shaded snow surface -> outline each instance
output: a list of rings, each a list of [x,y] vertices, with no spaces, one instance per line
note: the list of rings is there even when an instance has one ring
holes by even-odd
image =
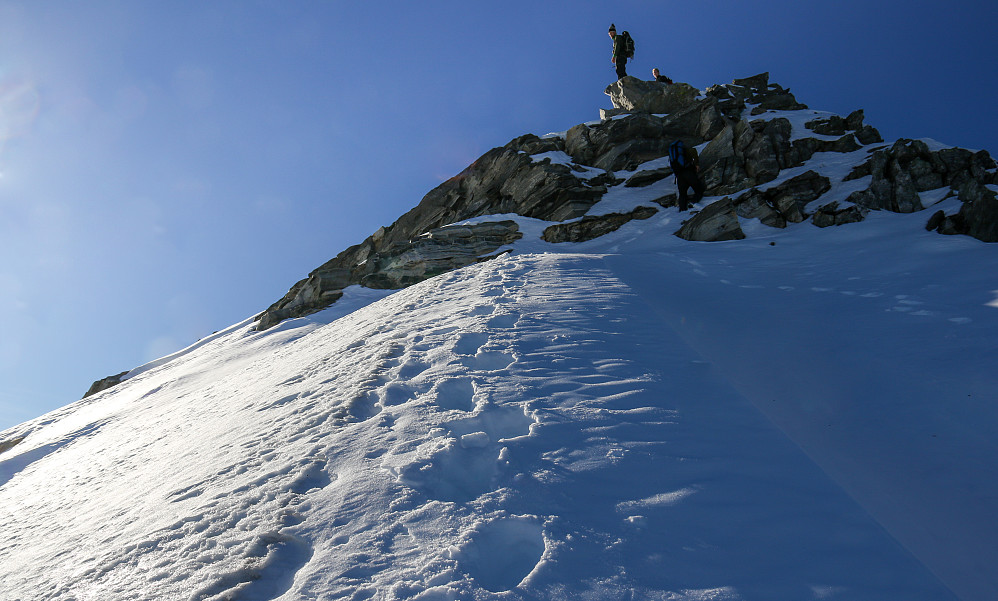
[[[820,230],[806,223],[778,231],[746,223],[749,240],[726,243],[688,243],[673,236],[681,217],[672,209],[589,243],[552,246],[537,239],[542,223],[517,217],[527,235],[509,255],[434,278],[392,295],[355,289],[329,311],[258,333],[248,321],[130,374],[124,384],[2,433],[0,442],[24,438],[0,457],[0,598],[7,600],[653,599],[658,600],[931,600],[996,598],[996,350],[998,246],[924,232],[926,215],[873,215],[864,223]],[[619,190],[611,202],[631,206],[662,189]]]

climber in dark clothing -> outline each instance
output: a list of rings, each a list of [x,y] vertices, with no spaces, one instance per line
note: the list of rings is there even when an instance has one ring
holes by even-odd
[[[705,187],[698,175],[699,169],[699,158],[696,149],[685,145],[680,139],[671,144],[669,148],[670,164],[676,177],[679,199],[679,211],[686,211],[689,207],[687,189],[692,187],[694,191],[694,204],[698,202],[703,198]]]
[[[653,68],[652,73],[654,81],[662,83],[670,84],[674,83],[672,79],[667,76],[660,74],[659,68]]]
[[[614,24],[611,24],[608,33],[613,41],[613,48],[611,62],[615,64],[618,80],[626,76],[626,63],[627,59],[626,38],[624,35],[618,35]]]

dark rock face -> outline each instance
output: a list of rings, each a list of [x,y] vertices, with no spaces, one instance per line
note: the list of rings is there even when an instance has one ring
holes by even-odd
[[[933,153],[923,141],[901,139],[889,149],[876,151],[867,162],[853,170],[845,180],[851,180],[872,175],[872,183],[867,190],[853,193],[847,200],[861,206],[872,209],[908,213],[924,209],[918,193],[948,186],[956,190],[963,190],[966,186],[966,196],[960,196],[966,202],[981,198],[983,193],[976,193],[977,188],[987,191],[982,185],[989,182],[992,176],[987,171],[994,168],[995,163],[986,151],[975,153],[960,148],[945,149]]]
[[[827,227],[847,224],[862,221],[870,210],[856,205],[840,208],[838,201],[834,201],[819,208],[814,214],[811,219],[812,223],[818,227]]]
[[[659,212],[655,208],[640,206],[628,213],[614,213],[598,216],[587,216],[578,221],[550,226],[544,230],[542,237],[545,241],[554,243],[567,242],[579,242],[591,240],[617,230],[626,223],[635,219],[640,220],[647,219]]]
[[[656,169],[641,171],[636,173],[626,180],[625,187],[645,187],[673,175],[673,171],[671,167],[664,167]]]
[[[736,212],[730,198],[725,198],[709,205],[685,223],[675,235],[686,240],[711,242],[744,239],[745,235],[740,226]]]
[[[106,377],[100,380],[94,382],[82,398],[86,398],[117,385],[121,383],[123,378],[129,371],[125,371],[118,374]]]
[[[642,112],[606,121],[596,125],[579,124],[566,133],[565,150],[576,163],[587,165],[610,171],[631,170],[648,161],[667,156],[669,146],[675,139],[682,139],[686,145],[696,146],[714,137],[724,128],[725,122],[718,110],[716,99],[711,98],[697,101],[663,118]]]
[[[748,104],[758,104],[753,110],[753,114],[757,115],[769,110],[799,110],[808,109],[806,105],[799,103],[791,93],[789,89],[785,89],[778,85],[769,83],[769,73],[765,72],[748,78],[736,79],[726,87],[733,98]]]
[[[790,122],[783,117],[768,121],[758,120],[749,122],[744,120],[729,125],[709,143],[701,154],[701,176],[710,195],[732,194],[747,188],[764,184],[776,178],[781,170],[802,165],[818,152],[852,152],[861,148],[853,134],[845,134],[842,138],[832,141],[809,138],[790,140],[792,129]]]
[[[378,289],[400,289],[445,272],[498,256],[493,253],[501,247],[512,243],[523,237],[515,221],[506,220],[499,222],[489,222],[472,225],[450,225],[432,230],[422,235],[401,251],[379,259],[376,271],[364,277],[360,283],[366,287]]]
[[[962,234],[971,236],[985,242],[998,242],[998,199],[995,192],[987,188],[976,180],[969,180],[960,187],[958,194],[963,203],[959,211],[955,215],[946,216],[943,211],[939,211],[930,218],[925,228],[949,235]]]
[[[805,208],[807,204],[817,199],[832,187],[829,179],[813,171],[809,171],[777,186],[764,190],[753,189],[737,198],[734,203],[737,214],[744,218],[757,218],[766,225],[784,229],[788,223],[800,223],[806,219]]]
[[[858,109],[845,118],[834,115],[826,119],[818,119],[805,123],[805,127],[819,134],[839,136],[844,136],[848,130],[854,132],[861,145],[865,145],[884,142],[878,130],[868,125],[863,125],[864,115],[864,110]]]
[[[12,448],[24,440],[25,437],[21,437],[15,438],[0,442],[0,454]]]
[[[342,267],[340,263],[348,264],[359,255],[351,254],[342,259],[343,254],[311,273],[308,278],[299,282],[280,300],[267,309],[258,319],[257,330],[265,330],[289,318],[304,316],[324,309],[341,298],[346,287],[356,284],[375,289],[400,289],[448,271],[498,256],[492,254],[502,246],[509,244],[522,237],[517,224],[509,220],[464,226],[451,225],[431,230],[410,243],[396,245],[388,252],[369,254],[352,268]]]
[[[788,167],[792,161],[790,140],[791,126],[789,121],[781,118],[770,121],[757,121],[750,123],[743,120],[729,125],[712,140],[700,155],[701,177],[709,194],[714,195],[730,194],[752,186],[763,184],[776,178],[782,168]]]
[[[605,186],[579,178],[567,165],[553,164],[549,161],[533,162],[529,155],[556,150],[565,151],[563,140],[556,138],[543,140],[531,134],[512,141],[505,146],[491,150],[477,160],[460,174],[443,183],[425,196],[418,206],[404,215],[394,224],[386,229],[386,242],[390,244],[406,241],[429,229],[471,217],[497,213],[513,213],[548,220],[562,220],[579,216],[599,200],[606,191]]]

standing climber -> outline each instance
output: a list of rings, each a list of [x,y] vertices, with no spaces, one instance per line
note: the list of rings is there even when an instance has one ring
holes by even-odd
[[[667,76],[660,74],[659,68],[653,68],[652,73],[654,81],[662,83],[670,84],[674,83],[672,79]]]
[[[618,80],[626,76],[626,64],[627,60],[633,57],[634,49],[634,42],[627,30],[618,35],[614,24],[611,24],[608,33],[613,41],[613,48],[611,62],[615,64]]]
[[[679,198],[679,211],[686,211],[689,207],[687,195],[687,188],[692,187],[694,191],[694,205],[703,198],[705,186],[698,176],[699,168],[699,157],[695,148],[686,146],[681,140],[676,140],[670,145],[669,150],[670,163],[676,178]]]

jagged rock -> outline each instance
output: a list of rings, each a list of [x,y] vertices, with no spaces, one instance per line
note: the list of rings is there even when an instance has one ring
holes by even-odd
[[[741,98],[737,98],[729,91],[728,86],[719,85],[715,85],[708,88],[705,92],[705,96],[716,98],[718,110],[730,121],[739,121],[746,107],[745,100]]]
[[[769,83],[769,73],[765,72],[748,78],[736,79],[726,87],[735,99],[751,104],[760,105],[753,109],[752,114],[760,114],[768,110],[800,110],[807,109],[807,106],[798,102],[788,89],[784,89],[778,85]]]
[[[713,195],[730,194],[755,185],[759,185],[775,179],[782,168],[792,166],[796,159],[791,153],[793,148],[790,143],[791,125],[788,120],[780,118],[769,121],[754,121],[750,123],[745,120],[726,126],[724,130],[712,140],[700,155],[701,177],[708,192]]]
[[[805,123],[805,127],[821,135],[832,135],[841,136],[845,134],[846,130],[846,120],[837,115],[833,115],[826,119],[816,119]]]
[[[737,215],[730,198],[726,197],[707,206],[685,223],[674,235],[689,241],[704,241],[708,242],[745,239],[745,235],[740,226]]]
[[[24,440],[23,436],[0,442],[0,453],[6,452]]]
[[[862,128],[865,117],[865,113],[863,109],[857,109],[848,115],[845,119],[845,128],[851,131],[855,131]]]
[[[646,114],[635,114],[624,118],[610,120],[594,126],[580,124],[568,130],[565,140],[567,152],[575,162],[611,171],[624,170],[631,170],[640,164],[666,155],[669,142],[663,136],[662,119]]]
[[[768,88],[769,78],[769,71],[745,78],[734,79],[731,85],[751,90],[765,90]]]
[[[795,166],[803,164],[815,154],[821,152],[836,152],[845,153],[852,152],[861,148],[854,134],[848,133],[833,141],[810,138],[802,138],[793,141],[790,153],[785,158],[788,166]]]
[[[998,195],[977,180],[972,179],[964,182],[961,186],[958,193],[960,199],[963,203],[958,213],[948,217],[941,211],[937,211],[927,223],[926,228],[947,235],[960,234],[969,235],[985,242],[998,242]]]
[[[938,210],[931,216],[925,227],[927,231],[938,230],[944,222],[946,218],[945,212],[942,210]]]
[[[610,171],[633,170],[642,163],[668,155],[668,147],[673,140],[681,139],[688,145],[695,146],[713,138],[725,125],[725,119],[717,109],[717,99],[712,97],[695,101],[688,106],[664,117],[643,113],[635,113],[626,117],[608,120],[595,125],[581,124],[569,129],[565,139],[565,150],[575,162]]]
[[[818,227],[826,227],[858,222],[863,221],[870,210],[860,206],[853,205],[840,209],[838,201],[834,201],[817,209],[811,219],[812,223]]]
[[[625,187],[644,187],[673,175],[673,171],[671,167],[658,168],[658,169],[639,171],[626,180]]]
[[[863,109],[858,109],[844,119],[840,116],[834,115],[826,119],[816,119],[805,123],[805,127],[819,134],[826,135],[844,136],[847,131],[853,132],[862,145],[883,142],[878,130],[868,125],[863,125],[864,113]]]
[[[903,139],[898,141],[889,149],[875,151],[869,160],[856,168],[844,179],[851,180],[872,175],[872,183],[867,190],[854,193],[846,200],[871,209],[901,212],[912,212],[923,209],[918,193],[947,186],[958,191],[970,182],[981,183],[989,178],[988,171],[995,163],[986,151],[975,153],[965,149],[953,148],[932,152],[924,141]],[[972,185],[966,192],[970,198],[974,197]]]
[[[432,230],[422,235],[402,251],[392,255],[379,257],[376,271],[364,277],[360,283],[366,287],[380,289],[400,289],[445,272],[493,257],[496,250],[521,238],[522,234],[515,221],[506,220],[499,222],[491,222],[460,226],[450,225]]]
[[[693,103],[699,95],[699,91],[688,84],[682,83],[667,84],[653,81],[645,81],[632,76],[626,76],[606,87],[605,92],[610,97],[614,107],[628,111],[659,114],[672,113],[687,107]]]
[[[121,383],[123,378],[129,371],[125,371],[118,374],[103,378],[94,382],[82,398],[86,398],[117,385]]]
[[[416,208],[407,213],[386,232],[386,242],[405,242],[419,234],[439,226],[476,216],[498,213],[513,213],[545,220],[562,220],[579,216],[602,197],[606,189],[587,180],[580,179],[568,166],[549,162],[533,162],[528,155],[555,150],[564,150],[564,142],[559,138],[540,139],[531,134],[512,141],[505,146],[489,151],[461,173],[428,193]]]
[[[549,226],[544,231],[542,237],[545,241],[554,243],[567,242],[580,242],[593,239],[615,231],[629,221],[648,219],[659,211],[651,207],[640,206],[627,213],[613,213],[597,216],[587,216],[577,221]]]
[[[493,257],[488,255],[523,236],[514,220],[464,226],[451,225],[433,229],[409,243],[396,245],[383,252],[367,253],[362,252],[364,245],[355,246],[310,274],[308,278],[297,283],[284,298],[275,303],[259,316],[256,329],[263,331],[288,318],[304,316],[324,309],[338,300],[346,287],[356,284],[375,289],[400,289],[419,282],[441,273]],[[362,261],[356,263],[353,268],[339,267],[340,263],[351,263],[362,257]],[[383,229],[375,235],[383,247]]]
[[[754,189],[737,198],[734,203],[737,214],[744,218],[757,218],[764,224],[772,227],[783,228],[789,223],[800,223],[806,219],[805,208],[807,204],[817,199],[832,187],[829,179],[813,171],[808,172],[788,180],[777,186],[764,190]]]
[[[856,131],[855,135],[861,144],[866,145],[877,143],[881,143],[884,141],[881,135],[877,129],[869,125],[864,125]]]

